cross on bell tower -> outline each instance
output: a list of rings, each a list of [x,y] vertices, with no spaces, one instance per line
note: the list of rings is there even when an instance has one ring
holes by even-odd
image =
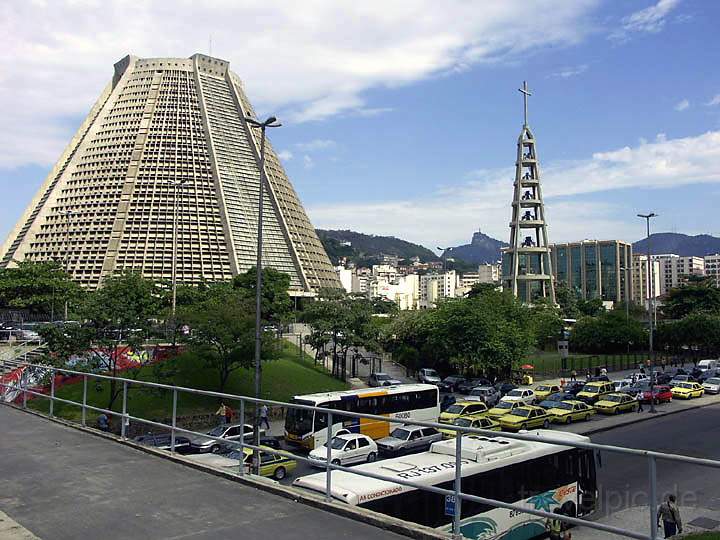
[[[512,291],[515,296],[525,303],[531,303],[538,298],[548,298],[555,304],[555,294],[545,212],[540,181],[540,169],[537,155],[536,140],[528,124],[528,98],[531,94],[526,81],[519,90],[523,94],[524,122],[517,144],[517,153],[509,247],[503,250],[502,261],[503,286]]]

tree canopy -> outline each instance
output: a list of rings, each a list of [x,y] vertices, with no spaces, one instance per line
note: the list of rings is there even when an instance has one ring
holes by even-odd
[[[705,281],[698,282],[691,282],[678,288],[671,289],[662,302],[662,312],[665,317],[671,319],[681,319],[692,314],[696,314],[703,313],[711,315],[720,315],[720,289]]]
[[[82,297],[83,291],[63,270],[58,262],[32,262],[26,261],[18,263],[17,267],[0,269],[0,307],[12,309],[23,309],[35,314],[49,315],[60,312],[63,308],[65,301],[69,302],[71,310],[75,308]]]

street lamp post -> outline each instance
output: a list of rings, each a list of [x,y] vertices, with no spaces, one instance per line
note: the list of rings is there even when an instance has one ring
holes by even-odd
[[[647,272],[649,299],[648,308],[649,334],[649,349],[651,365],[650,368],[650,413],[655,413],[654,401],[654,383],[655,379],[654,368],[654,355],[653,344],[654,333],[653,314],[654,306],[653,283],[652,256],[650,232],[650,220],[658,215],[654,213],[647,214],[637,214],[637,217],[646,220],[647,241]]]
[[[441,258],[443,262],[443,272],[447,272],[447,258],[446,254],[447,250],[446,248],[438,247],[436,247],[436,249],[442,251]]]
[[[625,267],[620,267],[620,270],[624,272],[624,292],[625,300],[626,322],[629,323],[629,301],[630,303],[629,294],[629,286],[628,281],[631,268]],[[628,340],[627,347],[627,351],[629,355],[630,349],[630,343]]]
[[[274,116],[268,117],[264,122],[260,122],[248,116],[244,118],[251,128],[260,129],[261,134],[260,151],[260,161],[259,165],[260,171],[258,209],[258,224],[256,266],[256,302],[255,335],[255,398],[260,400],[261,394],[261,343],[262,339],[261,320],[262,267],[262,243],[263,207],[265,172],[265,149],[266,129],[270,127],[280,127],[281,125]],[[260,437],[259,432],[260,428],[259,405],[256,401],[255,408],[254,433],[254,445],[259,447]],[[259,453],[256,448],[253,457],[254,474],[259,474]]]

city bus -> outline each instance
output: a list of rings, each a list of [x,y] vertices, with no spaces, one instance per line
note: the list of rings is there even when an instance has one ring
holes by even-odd
[[[463,493],[496,500],[546,512],[557,512],[574,517],[581,517],[594,512],[597,497],[595,458],[593,451],[540,442],[512,440],[501,436],[491,438],[478,435],[467,435],[462,438],[461,469]],[[454,490],[456,441],[452,439],[434,443],[428,452],[354,466],[353,470],[369,472],[388,477],[388,480],[379,480],[343,471],[332,471],[332,496],[339,501],[446,532],[452,531],[452,516],[446,514],[445,495],[394,483],[393,478],[450,490]],[[461,504],[461,532],[466,538],[519,540],[545,535],[545,520],[538,516],[463,500]],[[296,487],[322,493],[326,491],[326,472],[299,477],[292,483]],[[581,435],[547,430],[539,430],[531,432],[539,437],[550,436],[572,442],[589,442],[589,438]]]
[[[439,400],[439,391],[436,386],[427,384],[404,384],[385,387],[342,391],[295,396],[290,403],[295,403],[332,409],[338,411],[333,416],[332,436],[342,431],[365,434],[374,439],[385,437],[396,427],[415,421],[436,422],[440,413]],[[295,409],[290,407],[287,412],[285,424],[285,440],[292,445],[298,445],[308,450],[323,446],[328,439],[327,414],[304,409]],[[344,411],[386,416],[388,421],[382,421],[354,418],[341,415]]]

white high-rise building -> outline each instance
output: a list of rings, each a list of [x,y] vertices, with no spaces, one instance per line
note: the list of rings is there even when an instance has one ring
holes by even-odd
[[[86,288],[97,288],[105,276],[121,270],[137,271],[148,278],[170,280],[173,273],[173,247],[177,245],[177,281],[183,283],[225,280],[256,265],[260,182],[263,177],[263,265],[289,274],[294,292],[315,292],[321,288],[341,288],[337,275],[273,147],[267,142],[263,175],[260,169],[260,134],[245,118],[256,117],[238,76],[229,70],[229,62],[197,53],[190,58],[141,58],[127,56],[115,64],[112,78],[18,222],[0,252],[0,267],[12,266],[18,261],[62,261],[72,278]]]
[[[420,289],[419,308],[433,308],[440,299],[447,298],[451,298],[456,296],[456,291],[458,279],[455,271],[451,270],[441,274],[429,274],[420,276]]]
[[[682,284],[688,276],[694,275],[701,276],[705,274],[704,260],[702,257],[690,256],[681,256],[674,254],[661,254],[652,256],[653,260],[659,261],[660,267],[660,294],[665,295],[671,288],[676,288]]]
[[[709,255],[704,257],[704,261],[705,275],[708,276],[713,277],[714,281],[716,287],[720,287],[720,254],[715,254],[713,255]]]
[[[648,309],[649,300],[651,296],[650,289],[651,278],[648,275],[648,270],[647,255],[633,254],[632,281],[632,299],[635,304],[642,306]],[[654,259],[651,264],[652,280],[652,296],[656,298],[661,295],[661,279],[660,262]]]

